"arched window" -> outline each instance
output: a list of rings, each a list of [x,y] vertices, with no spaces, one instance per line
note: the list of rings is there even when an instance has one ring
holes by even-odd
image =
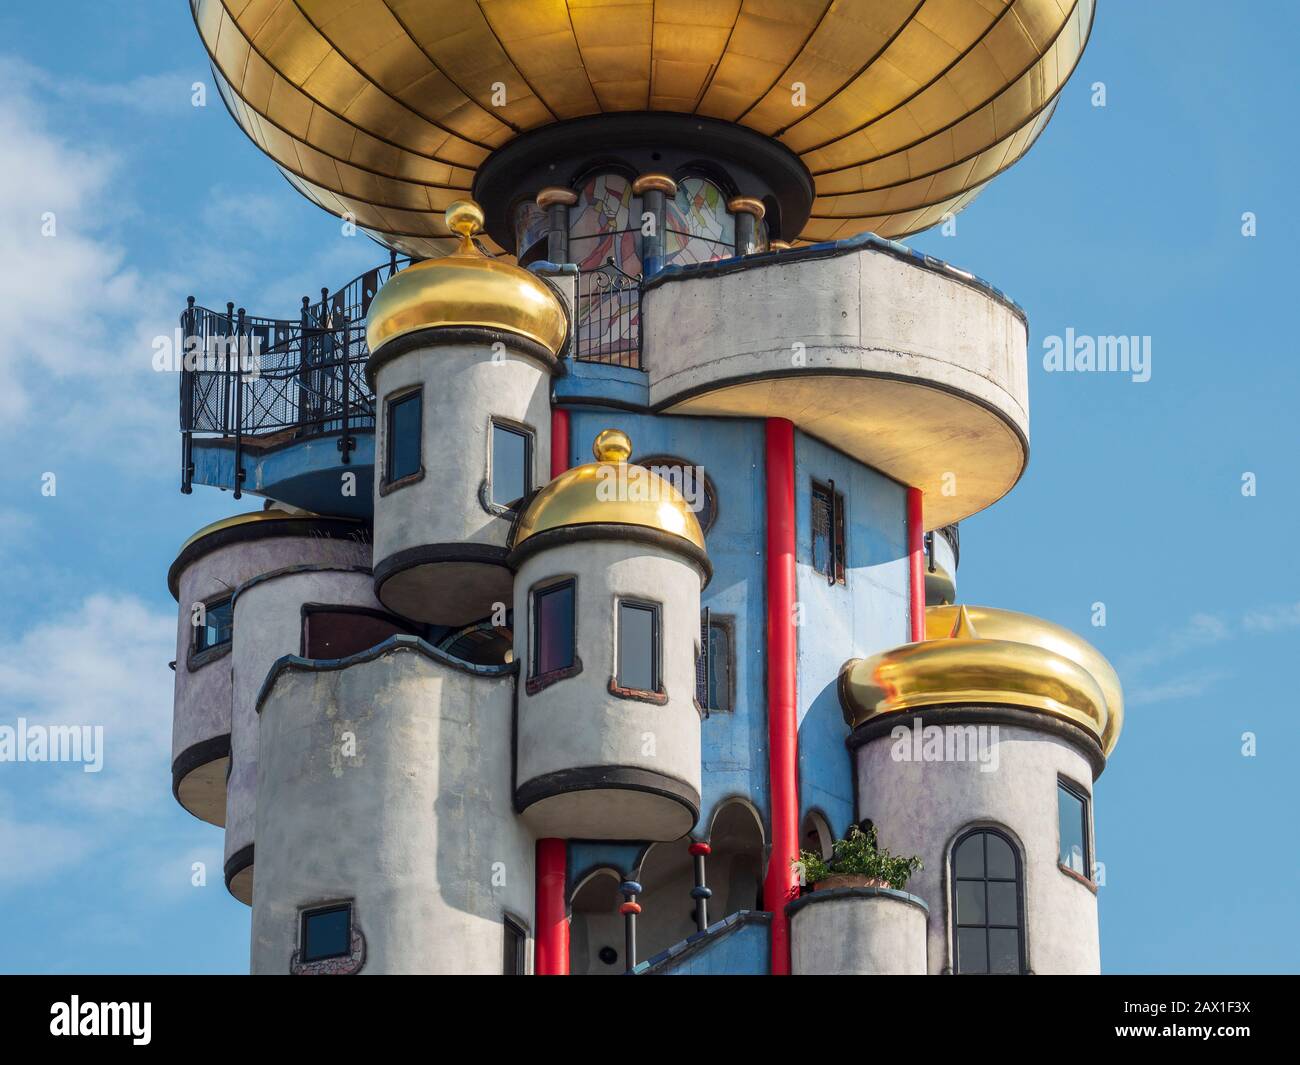
[[[954,959],[953,968],[957,974],[1021,974],[1025,972],[1023,880],[1021,859],[1018,850],[1008,837],[1000,831],[982,828],[970,831],[958,839],[952,851],[951,866]]]
[[[735,254],[735,220],[726,208],[727,196],[719,186],[704,177],[693,176],[680,179],[676,197],[665,205],[664,265],[704,262],[730,257]]]
[[[618,267],[625,273],[634,276],[641,273],[640,247],[641,199],[633,193],[630,180],[620,174],[606,173],[589,177],[577,191],[578,200],[570,209],[570,258],[584,272],[601,268],[612,255]]]

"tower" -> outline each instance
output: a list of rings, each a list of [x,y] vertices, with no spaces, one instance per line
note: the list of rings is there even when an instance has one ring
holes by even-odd
[[[232,116],[300,192],[388,247],[388,261],[283,320],[189,304],[181,318],[188,342],[207,357],[181,372],[182,480],[262,496],[265,507],[201,531],[181,551],[170,574],[179,609],[174,789],[185,808],[227,832],[226,886],[252,909],[254,972],[1092,972],[1100,967],[1090,803],[1122,724],[1122,694],[1109,664],[1071,632],[1024,614],[960,604],[958,526],[1012,489],[1028,459],[1026,313],[992,284],[895,242],[949,218],[1035,142],[1087,41],[1094,5],[1041,1],[761,6],[496,0],[282,5],[193,0],[195,21]],[[800,882],[800,851],[823,857],[867,821],[879,847],[922,862],[906,882]]]

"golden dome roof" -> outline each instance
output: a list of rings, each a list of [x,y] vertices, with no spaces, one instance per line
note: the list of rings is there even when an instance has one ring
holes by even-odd
[[[1096,0],[903,0],[755,5],[746,0],[700,4],[638,0],[310,0],[192,0],[194,18],[226,101],[239,124],[302,193],[333,214],[349,217],[394,248],[429,258],[451,250],[442,211],[469,192],[479,167],[490,154],[530,130],[589,115],[649,111],[702,116],[739,124],[778,141],[801,159],[816,183],[812,215],[798,239],[819,242],[868,231],[895,238],[929,227],[968,204],[986,183],[1025,153],[1042,130],[1089,37]]]
[[[517,548],[532,536],[561,527],[602,524],[637,526],[677,536],[702,552],[705,548],[703,534],[690,504],[674,485],[649,469],[628,462],[633,449],[627,434],[615,429],[606,429],[596,437],[592,449],[597,461],[564,471],[536,494],[516,525],[512,546]]]
[[[461,238],[458,250],[439,259],[422,261],[395,274],[377,293],[368,310],[366,331],[367,343],[372,354],[395,338],[423,329],[450,326],[487,328],[515,334],[544,347],[553,357],[561,351],[567,335],[567,318],[561,301],[546,283],[526,269],[482,255],[472,238],[483,226],[483,211],[471,201],[459,201],[447,207],[448,223]]]
[[[969,705],[1005,705],[1035,710],[1074,723],[1094,737],[1107,758],[1115,747],[1124,720],[1121,683],[1107,660],[1087,642],[1061,626],[1021,613],[984,607],[940,606],[926,608],[927,639],[845,664],[840,677],[840,697],[846,721],[854,727],[889,715],[928,706]]]

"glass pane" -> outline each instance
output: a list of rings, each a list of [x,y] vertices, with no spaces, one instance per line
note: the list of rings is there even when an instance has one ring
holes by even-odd
[[[708,708],[723,711],[731,711],[730,696],[730,645],[727,631],[722,625],[709,625],[709,647]]]
[[[350,954],[350,907],[337,909],[309,915],[305,918],[303,961],[310,961]]]
[[[407,633],[408,629],[393,620],[353,611],[311,611],[304,620],[305,640],[305,656],[310,659],[330,660],[344,658],[376,646],[394,635]]]
[[[957,923],[963,925],[982,925],[986,922],[985,884],[981,881],[958,881],[956,885],[957,909]]]
[[[392,482],[416,473],[420,470],[421,434],[421,395],[417,392],[389,404],[387,481]]]
[[[492,445],[492,499],[495,504],[505,507],[513,506],[530,491],[528,463],[529,439],[524,433],[494,423]]]
[[[988,933],[989,971],[995,974],[1018,974],[1020,970],[1019,953],[1019,932],[1013,929],[990,929]]]
[[[686,177],[679,182],[676,197],[665,205],[665,229],[670,233],[684,234],[723,246],[714,257],[718,258],[735,253],[735,218],[726,208],[726,196],[718,186],[703,177]]]
[[[524,937],[521,931],[508,921],[504,925],[504,943],[503,974],[508,975],[524,975]]]
[[[1014,853],[1005,839],[992,833],[985,833],[988,859],[987,874],[989,878],[995,878],[1016,879],[1016,866]]]
[[[958,848],[955,857],[955,875],[959,877],[973,877],[982,878],[984,874],[983,845],[984,834],[975,834],[963,841]]]
[[[535,641],[535,674],[544,674],[573,665],[574,621],[574,587],[571,582],[541,591],[535,597],[536,624]]]
[[[1085,804],[1080,796],[1063,786],[1058,785],[1058,812],[1060,844],[1060,863],[1083,875],[1087,875],[1085,856]]]
[[[1009,925],[1014,926],[1018,924],[1016,883],[1012,881],[992,881],[987,884],[987,915],[989,925]]]
[[[960,974],[972,973],[981,974],[988,972],[986,933],[982,927],[978,929],[957,929],[957,958],[956,971]]]
[[[831,538],[831,501],[829,492],[815,485],[812,491],[812,560],[814,571],[829,574]]]
[[[641,691],[652,691],[656,689],[654,662],[655,653],[654,640],[655,610],[620,602],[619,625],[619,687]]]
[[[196,630],[196,650],[204,650],[230,641],[232,634],[232,603],[229,599],[206,606],[204,613],[204,625]]]

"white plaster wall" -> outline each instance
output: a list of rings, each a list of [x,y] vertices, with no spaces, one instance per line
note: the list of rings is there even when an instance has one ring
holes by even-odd
[[[577,543],[549,548],[525,560],[515,577],[515,656],[521,667],[518,720],[518,784],[561,770],[602,765],[633,767],[657,772],[689,785],[698,794],[701,786],[700,715],[694,704],[695,652],[699,639],[701,577],[695,566],[675,553],[637,541]],[[530,662],[530,590],[542,582],[565,576],[576,576],[576,647],[583,671],[529,695],[524,682]],[[607,690],[616,670],[615,603],[620,597],[661,603],[662,647],[662,681],[668,700],[663,706],[615,696]],[[634,810],[628,809],[627,837],[637,839]],[[593,793],[593,802],[622,801],[603,791]],[[571,835],[584,835],[577,823]],[[635,806],[635,793],[628,793],[627,800]],[[654,737],[651,750],[645,737]]]
[[[523,424],[534,432],[533,483],[535,488],[549,481],[550,457],[549,373],[537,360],[507,349],[498,361],[487,344],[445,344],[409,351],[383,364],[377,372],[376,393],[378,400],[374,527],[374,557],[376,568],[385,559],[405,549],[429,544],[467,542],[505,547],[512,519],[488,511],[480,502],[480,488],[489,476],[490,419],[495,416]],[[385,402],[387,397],[415,384],[423,384],[422,415],[422,479],[381,496],[380,491],[387,452]]]
[[[324,902],[355,899],[355,920],[366,940],[365,973],[495,974],[502,972],[503,919],[508,913],[533,933],[534,838],[513,814],[510,772],[512,676],[476,677],[405,646],[341,670],[318,672],[289,669],[279,675],[262,706],[256,828],[258,848],[252,919],[252,972],[287,973],[297,942],[300,909]],[[344,758],[341,746],[344,732],[355,735],[356,755]]]
[[[911,377],[974,397],[1002,414],[1028,436],[1026,325],[1010,306],[976,287],[876,249],[864,248],[826,258],[777,260],[745,270],[707,274],[652,286],[643,299],[642,341],[653,406],[666,403],[692,390],[747,376],[790,371],[795,343],[804,345],[806,368],[864,371]]]
[[[307,603],[343,605],[382,609],[374,596],[367,545],[355,545],[354,570],[333,569],[281,574],[243,588],[236,597],[232,646],[233,688],[230,774],[227,783],[227,805],[224,861],[254,841],[259,723],[255,703],[270,668],[282,656],[301,654],[302,606]],[[316,541],[304,540],[300,545],[299,565],[310,563]]]
[[[792,971],[796,975],[926,975],[927,914],[919,907],[904,900],[887,896],[843,896],[821,899],[814,892],[813,900],[794,912],[791,922]]]
[[[925,866],[909,880],[906,890],[924,900],[930,909],[928,955],[931,974],[952,970],[949,858],[954,839],[967,828],[985,825],[1004,828],[1021,846],[1024,874],[1027,965],[1036,974],[1092,974],[1100,970],[1097,899],[1089,888],[1058,869],[1059,841],[1057,794],[1058,775],[1092,788],[1091,766],[1075,747],[1060,739],[1023,727],[999,726],[997,770],[983,773],[979,761],[943,762],[894,761],[890,753],[895,741],[885,734],[856,750],[860,817],[874,820],[880,843],[898,855],[920,855]]]

